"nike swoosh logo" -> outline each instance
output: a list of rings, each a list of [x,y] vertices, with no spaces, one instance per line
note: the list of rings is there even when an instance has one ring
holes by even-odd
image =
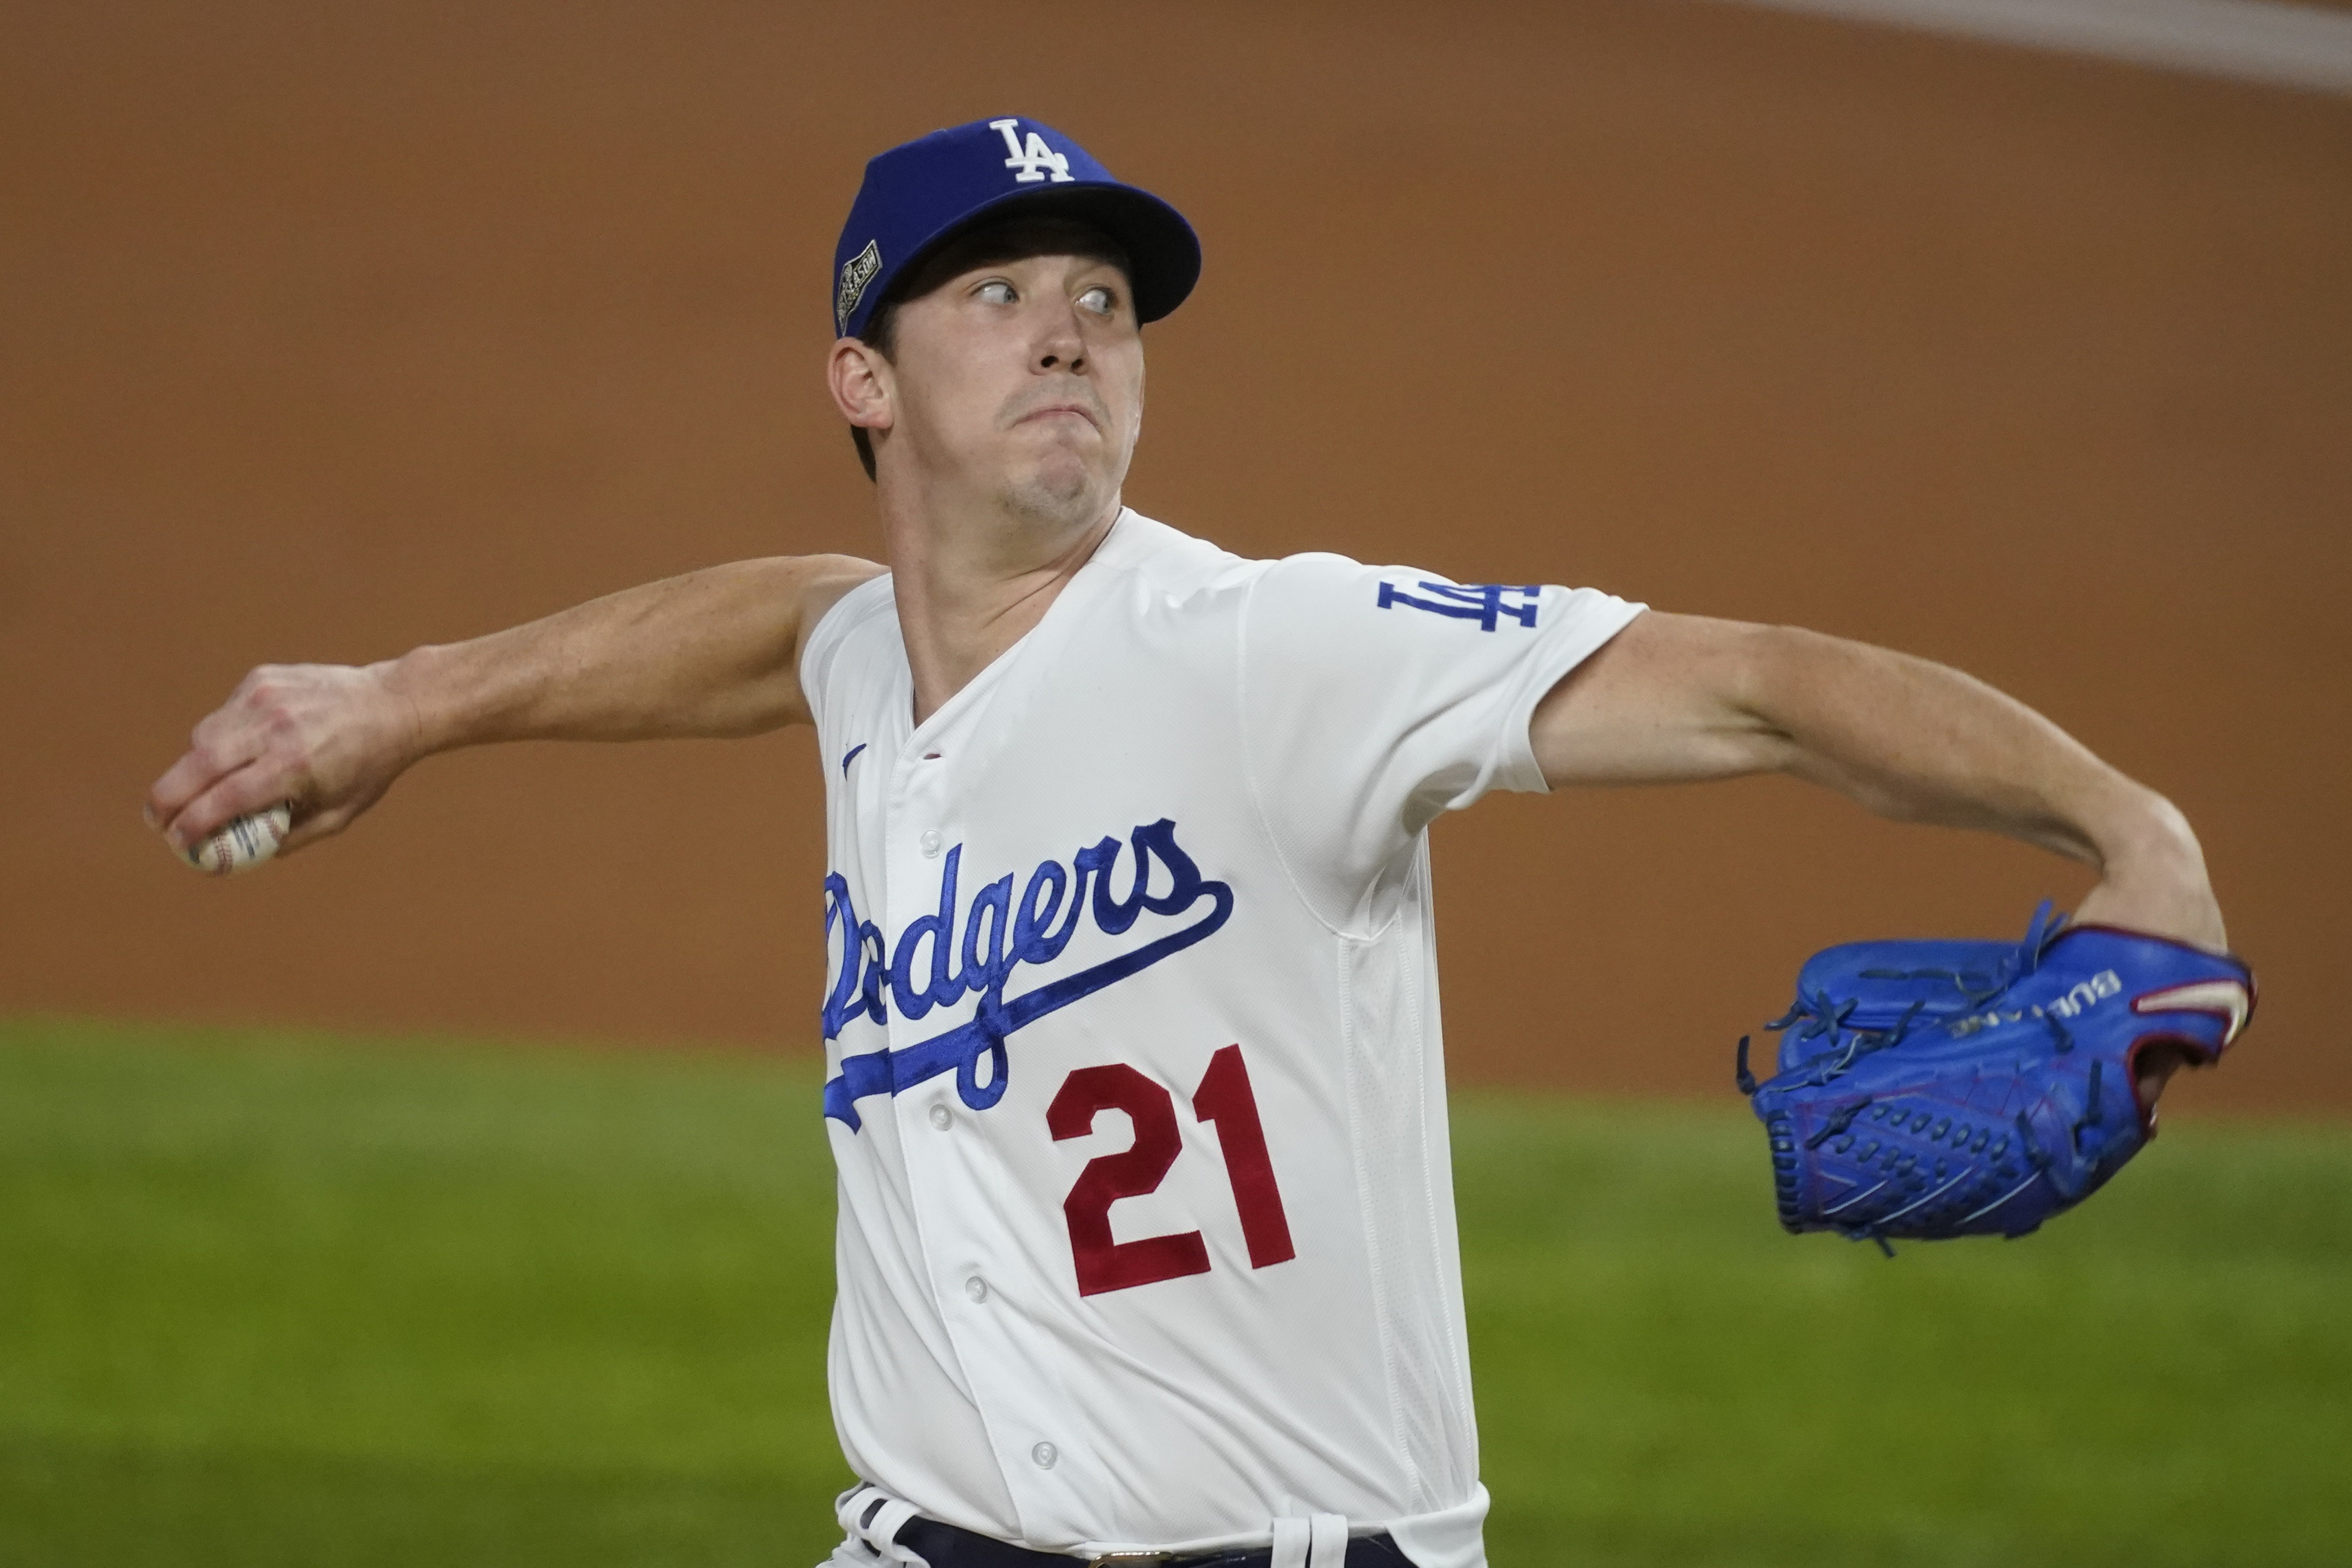
[[[2225,1019],[2224,1047],[2242,1031],[2252,1010],[2252,998],[2248,986],[2237,980],[2208,980],[2167,988],[2135,998],[2132,1006],[2136,1014],[2147,1014],[2168,1011],[2191,1011],[2206,1013]]]

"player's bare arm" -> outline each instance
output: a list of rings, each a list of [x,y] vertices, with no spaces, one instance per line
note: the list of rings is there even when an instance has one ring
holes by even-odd
[[[1558,785],[1695,781],[1778,770],[1830,787],[1887,819],[1998,831],[2095,866],[2103,879],[2077,913],[2082,920],[2129,926],[2221,952],[2227,939],[2198,843],[2183,815],[2160,795],[2111,768],[2043,716],[1971,676],[1921,658],[1797,629],[1648,612],[1558,685],[1536,711],[1530,737],[1549,783]]]
[[[1970,675],[1920,658],[1801,630],[1649,612],[1549,693],[1533,716],[1530,740],[1550,785],[1687,782],[1780,771],[1826,786],[1893,820],[1998,831],[2094,866],[2102,879],[2078,908],[2079,919],[2171,937],[2219,954],[2227,937],[2198,842],[2184,816],[2166,799],[2106,764],[2049,720]],[[2153,1098],[2179,1059],[2151,1052],[2143,1092]]]
[[[736,562],[627,590],[519,627],[367,665],[268,665],[251,671],[226,703],[194,727],[188,750],[154,783],[146,806],[149,821],[180,851],[236,816],[291,799],[299,810],[281,853],[342,830],[373,803],[403,771],[429,754],[519,739],[629,739],[749,736],[810,720],[796,669],[805,634],[841,595],[883,569],[853,557],[816,556]]]
[[[1537,760],[1550,786],[1685,782],[1780,772],[1828,787],[1889,819],[2000,832],[2095,867],[2101,879],[2076,912],[2083,923],[2128,927],[2225,953],[2228,938],[2196,835],[2170,800],[2118,772],[2029,706],[1948,665],[1797,628],[1652,612],[1637,619],[1538,702],[1531,729]],[[2181,1058],[2153,1051],[2143,1058],[2143,1099],[2155,1100]]]

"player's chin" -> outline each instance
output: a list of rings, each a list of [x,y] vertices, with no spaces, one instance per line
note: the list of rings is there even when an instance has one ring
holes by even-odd
[[[1105,488],[1108,483],[1106,455],[1098,444],[1087,450],[1070,444],[1056,444],[1025,455],[1026,460],[1013,465],[1012,487],[1020,493],[1072,504]]]
[[[1097,465],[1072,460],[1047,459],[1027,466],[1005,486],[1008,509],[1041,521],[1059,524],[1087,521],[1106,497],[1116,491]]]

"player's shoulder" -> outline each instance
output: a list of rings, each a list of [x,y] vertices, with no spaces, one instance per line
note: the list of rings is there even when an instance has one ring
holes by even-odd
[[[1400,569],[1373,566],[1349,556],[1326,549],[1294,553],[1264,562],[1265,581],[1270,588],[1307,591],[1358,583]]]
[[[1264,569],[1252,592],[1255,619],[1300,626],[1333,616],[1366,612],[1383,606],[1396,591],[1410,586],[1453,586],[1451,580],[1425,570],[1373,564],[1338,552],[1318,550],[1295,553],[1262,563]]]
[[[843,599],[859,588],[888,577],[888,569],[879,563],[846,554],[822,554],[799,558],[803,612],[811,626]]]
[[[839,607],[847,612],[844,619],[858,619],[891,603],[889,569],[878,563],[845,554],[802,557],[801,603],[802,626],[811,633]]]
[[[1093,563],[1108,572],[1124,574],[1156,591],[1181,600],[1248,582],[1266,563],[1244,558],[1214,543],[1128,508],[1097,550]]]
[[[895,634],[895,603],[890,572],[880,564],[850,555],[803,557],[800,608],[801,664],[804,672],[823,667],[861,629],[880,623]]]
[[[1376,584],[1382,579],[1432,579],[1436,574],[1414,569],[1370,565],[1341,553],[1318,550],[1266,558],[1246,557],[1129,509],[1098,554],[1097,560],[1109,570],[1128,571],[1159,588],[1216,594],[1234,590],[1255,591],[1268,586],[1286,593],[1348,595],[1365,583]]]
[[[1336,551],[1312,550],[1269,558],[1246,558],[1130,511],[1124,516],[1098,558],[1110,570],[1127,571],[1160,605],[1171,611],[1199,613],[1233,609],[1265,632],[1285,633],[1314,643],[1334,622],[1388,607],[1407,591],[1462,593],[1451,579],[1424,569],[1371,564]],[[1536,591],[1513,587],[1500,591],[1530,595]]]

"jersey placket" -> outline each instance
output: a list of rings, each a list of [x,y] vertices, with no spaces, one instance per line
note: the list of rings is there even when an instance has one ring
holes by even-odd
[[[1066,1406],[1029,1372],[1052,1358],[1034,1338],[1046,1303],[1029,1297],[1055,1286],[1024,1270],[1013,1212],[1025,1200],[992,1145],[1023,1133],[1004,1120],[1018,1113],[1007,1101],[981,1110],[965,1104],[950,1071],[893,1096],[891,1108],[935,1303],[989,1435],[1000,1474],[1028,1532],[1074,1528],[1082,1512],[1076,1487],[1086,1468]],[[986,701],[984,690],[967,687],[948,723],[919,730],[896,762],[886,811],[885,851],[893,922],[900,942],[911,920],[941,908],[941,885],[950,854],[959,862],[948,971],[961,973],[961,946],[973,893],[1006,869],[973,856],[965,831],[970,785],[963,762]],[[893,1005],[888,1026],[893,1052],[912,1048],[970,1016],[974,1005],[968,996],[910,1021]],[[931,964],[927,953],[910,977],[918,988],[928,983]],[[976,685],[992,687],[1004,671],[992,670]]]

